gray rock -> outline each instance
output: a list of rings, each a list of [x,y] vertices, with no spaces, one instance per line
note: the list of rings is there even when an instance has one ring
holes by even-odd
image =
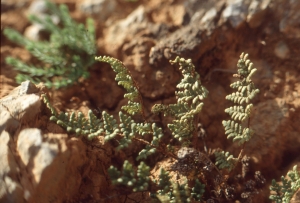
[[[280,31],[284,33],[287,37],[292,38],[300,38],[300,1],[296,0],[287,0],[287,1],[284,6],[285,6],[283,12],[283,16],[282,16],[280,21],[279,26]]]
[[[261,1],[255,0],[251,2],[248,9],[247,21],[249,25],[251,28],[255,28],[259,26],[260,26],[264,19],[266,12],[271,0],[265,0]]]
[[[18,202],[24,202],[23,197],[23,190],[21,186],[18,182],[18,176],[19,168],[17,164],[12,151],[10,147],[11,139],[7,131],[3,131],[0,135],[0,158],[1,162],[0,173],[0,202],[5,202],[9,203]]]
[[[38,129],[32,129],[28,128],[21,131],[18,137],[17,144],[17,149],[19,153],[21,159],[25,165],[26,166],[28,165],[30,158],[35,156],[37,154],[41,147],[42,142],[42,138],[41,131]]]
[[[227,19],[234,28],[235,28],[239,26],[243,22],[246,20],[247,13],[248,11],[248,7],[245,1],[241,0],[228,0],[227,2],[227,6],[222,13],[222,16],[223,20],[227,21]]]
[[[16,88],[8,95],[0,99],[0,132],[5,129],[9,132],[16,130],[19,126],[21,122],[30,120],[35,117],[40,110],[41,100],[40,102],[40,97],[37,93],[39,92],[35,85],[28,81],[26,81]]]
[[[212,28],[212,27],[214,24],[214,20],[217,16],[217,10],[215,8],[211,8],[211,9],[207,11],[203,17],[200,22],[201,27],[205,29],[207,29]]]
[[[83,1],[78,1],[76,7],[77,5],[77,9],[84,13],[91,15],[97,15],[101,20],[105,20],[110,16],[112,12],[114,12],[117,6],[117,4],[115,0],[81,0]]]
[[[33,14],[39,14],[46,13],[47,9],[46,1],[42,0],[35,0],[37,1],[33,1],[30,5],[27,11],[29,15],[30,13],[30,15]]]
[[[106,30],[104,39],[106,40],[105,45],[106,52],[112,55],[118,52],[118,51],[123,44],[127,36],[132,36],[139,31],[143,29],[146,29],[148,25],[147,23],[148,21],[147,17],[145,13],[145,8],[142,6],[140,6],[135,10],[126,18],[117,22],[117,23],[111,26]]]

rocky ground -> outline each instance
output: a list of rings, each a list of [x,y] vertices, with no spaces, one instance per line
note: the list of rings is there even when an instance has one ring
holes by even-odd
[[[252,160],[251,171],[260,170],[267,181],[265,187],[260,190],[252,202],[268,202],[270,180],[277,180],[295,165],[300,166],[300,14],[300,2],[290,0],[214,0],[208,1],[186,0],[142,0],[133,2],[122,0],[75,1],[69,0],[57,0],[54,2],[67,4],[74,19],[83,23],[87,16],[92,16],[96,22],[98,55],[107,55],[115,57],[124,62],[139,85],[144,100],[147,116],[154,120],[160,120],[149,111],[154,103],[173,103],[175,87],[180,78],[180,74],[176,67],[170,65],[168,61],[176,56],[191,58],[201,76],[202,83],[210,92],[200,116],[200,120],[207,135],[206,144],[211,149],[220,148],[237,155],[241,149],[226,138],[221,121],[227,117],[223,110],[231,104],[223,98],[232,91],[228,86],[233,80],[232,75],[236,68],[236,63],[241,53],[246,52],[258,70],[253,80],[260,92],[254,102],[255,110],[250,124],[256,133],[252,139],[245,147],[245,152]],[[1,168],[0,166],[0,202],[150,202],[148,193],[136,193],[128,196],[125,192],[112,186],[107,175],[107,169],[111,164],[120,166],[125,159],[132,159],[139,146],[123,152],[116,152],[111,143],[104,143],[103,137],[99,137],[91,142],[67,133],[57,125],[49,121],[49,112],[41,101],[40,94],[47,91],[42,85],[36,86],[24,83],[16,89],[15,77],[17,73],[3,61],[8,56],[16,57],[30,63],[32,56],[23,48],[9,41],[2,33],[4,28],[11,27],[34,39],[38,37],[35,25],[31,25],[25,16],[31,13],[40,13],[39,1],[15,1],[1,1],[1,42],[0,145]],[[124,101],[123,97],[124,91],[114,82],[114,74],[108,65],[97,63],[90,70],[90,78],[77,85],[62,90],[49,90],[52,104],[61,111],[81,111],[85,113],[91,108],[96,115],[105,110],[116,115]],[[159,162],[165,158],[158,156]]]

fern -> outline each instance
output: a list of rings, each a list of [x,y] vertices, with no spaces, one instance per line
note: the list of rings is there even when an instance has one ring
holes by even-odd
[[[29,50],[30,53],[40,61],[40,64],[28,65],[21,61],[15,58],[9,57],[6,58],[6,63],[14,67],[19,73],[16,77],[16,80],[19,84],[25,80],[29,80],[35,83],[43,82],[48,87],[52,87],[59,88],[68,86],[78,82],[81,77],[85,78],[89,77],[88,69],[94,62],[94,55],[96,51],[95,42],[95,31],[92,19],[87,19],[87,32],[85,32],[85,28],[83,24],[78,24],[71,19],[68,9],[66,5],[62,5],[58,8],[48,0],[46,4],[50,14],[41,19],[36,16],[30,16],[29,20],[34,23],[38,23],[42,25],[45,30],[50,33],[50,37],[49,41],[32,41],[27,39],[15,30],[8,28],[4,29],[4,34],[6,37]],[[50,15],[57,15],[62,23],[62,28],[53,23]]]
[[[183,78],[177,87],[180,90],[175,92],[177,103],[168,105],[157,104],[152,107],[152,112],[157,113],[162,112],[166,115],[170,115],[175,117],[172,124],[168,124],[168,127],[171,131],[173,136],[183,143],[184,142],[191,138],[196,129],[195,124],[195,118],[202,108],[203,104],[202,100],[207,96],[208,92],[206,88],[201,85],[200,77],[198,73],[195,71],[195,67],[192,63],[190,59],[186,60],[177,56],[174,61],[169,61],[173,64],[178,63],[183,76]]]
[[[162,195],[166,195],[170,190],[172,186],[172,182],[171,184],[169,173],[162,168],[160,168],[160,172],[159,176],[158,185],[159,191],[158,189],[157,194]]]
[[[117,185],[121,185],[128,186],[132,188],[134,192],[139,191],[144,191],[148,188],[150,179],[149,177],[150,173],[150,168],[143,162],[140,163],[137,170],[137,173],[134,173],[133,166],[126,160],[123,165],[123,168],[122,172],[112,166],[108,169],[108,173],[113,184]]]
[[[226,95],[226,99],[234,102],[237,106],[230,107],[224,110],[231,116],[231,120],[223,121],[222,123],[225,129],[225,134],[227,134],[227,138],[233,138],[233,141],[238,141],[239,144],[242,144],[250,140],[254,132],[249,128],[249,122],[250,118],[251,110],[253,106],[250,102],[259,91],[260,90],[256,89],[251,79],[252,75],[256,72],[257,69],[253,68],[253,64],[248,58],[248,54],[242,53],[239,60],[237,65],[238,67],[238,74],[233,75],[239,79],[239,80],[235,82],[230,85],[232,88],[237,90],[237,91],[227,96]]]
[[[149,190],[150,185],[155,184],[156,191],[151,191],[152,195],[157,197],[161,202],[179,202],[202,201],[206,185],[208,190],[216,192],[216,198],[220,198],[219,194],[224,194],[224,199],[232,201],[234,192],[231,186],[227,185],[225,178],[217,167],[231,171],[239,161],[239,158],[235,158],[226,151],[215,152],[216,164],[212,162],[209,156],[193,148],[182,147],[189,144],[192,137],[197,134],[198,117],[203,105],[203,100],[209,92],[201,85],[200,77],[191,61],[178,57],[170,63],[179,65],[183,78],[177,86],[179,90],[175,92],[177,103],[168,105],[156,104],[150,109],[154,113],[162,113],[166,116],[173,116],[173,121],[167,125],[171,132],[173,137],[180,141],[181,147],[177,155],[173,154],[175,147],[167,143],[161,143],[164,133],[161,127],[158,127],[156,123],[149,122],[145,119],[143,102],[138,86],[122,62],[111,57],[104,56],[94,58],[98,61],[109,63],[116,74],[115,81],[126,90],[124,97],[128,99],[127,104],[123,106],[117,118],[102,110],[101,118],[97,118],[91,111],[86,119],[81,112],[69,114],[63,113],[58,114],[45,96],[45,102],[53,114],[50,120],[54,121],[70,132],[74,132],[78,135],[84,135],[91,139],[97,136],[104,136],[106,142],[117,140],[119,144],[115,149],[122,150],[137,142],[144,146],[138,154],[136,160],[139,164],[136,168],[126,159],[121,170],[111,166],[108,170],[112,184],[129,187],[133,192]],[[254,95],[258,93],[250,79],[255,70],[246,55],[242,54],[238,63],[238,72],[236,76],[240,80],[230,85],[238,91],[225,97],[237,104],[224,110],[231,116],[231,120],[222,121],[229,139],[231,136],[241,144],[249,140],[252,132],[249,127],[250,112],[253,106],[250,102]],[[159,181],[150,180],[150,168],[143,161],[156,152],[174,158],[178,161],[169,168],[179,174],[187,181],[183,184],[171,180],[169,173],[163,169],[160,170]],[[132,117],[137,114],[142,114],[144,122],[136,122]]]
[[[270,189],[270,190],[275,192],[275,194],[270,195],[270,197],[269,198],[277,203],[289,203],[292,197],[296,191],[300,189],[300,172],[298,171],[297,170],[297,166],[296,164],[293,168],[293,170],[289,171],[287,175],[290,179],[290,180],[284,178],[283,176],[281,177],[282,185],[279,185],[273,178],[272,183]]]
[[[201,199],[205,191],[205,185],[201,183],[197,178],[195,181],[195,185],[192,189],[191,196],[192,196],[194,200],[199,201],[201,201]]]
[[[221,169],[226,169],[230,172],[235,166],[237,162],[237,158],[234,158],[233,155],[230,155],[229,152],[225,152],[224,151],[220,152],[216,152],[214,153],[216,157],[216,161],[215,165],[219,166],[217,167]]]
[[[77,116],[73,111],[70,115],[67,113],[61,112],[59,115],[57,112],[52,105],[51,105],[49,100],[45,94],[43,94],[42,97],[44,101],[47,106],[51,111],[52,115],[50,118],[51,121],[55,122],[67,130],[67,132],[74,133],[76,133],[77,136],[81,135],[85,135],[89,139],[91,139],[98,135],[103,134],[105,133],[104,129],[104,125],[103,121],[102,121],[95,116],[91,110],[88,111],[88,118],[84,118],[86,117],[80,112],[78,112]]]
[[[122,106],[122,109],[126,111],[128,113],[132,115],[134,115],[137,113],[143,113],[142,110],[142,104],[141,100],[137,102],[135,101],[136,99],[141,99],[139,94],[138,88],[135,82],[132,78],[130,72],[125,68],[124,64],[120,61],[114,58],[105,56],[101,57],[100,55],[100,57],[96,57],[95,60],[103,62],[109,63],[114,71],[115,72],[117,73],[115,79],[118,83],[118,85],[120,85],[124,87],[128,93],[124,94],[124,97],[128,99],[129,101],[127,105]]]

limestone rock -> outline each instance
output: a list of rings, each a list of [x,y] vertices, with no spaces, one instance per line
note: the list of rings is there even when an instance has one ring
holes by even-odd
[[[144,29],[147,27],[147,23],[148,21],[146,15],[144,6],[140,6],[135,10],[126,18],[117,22],[117,23],[109,27],[107,31],[105,33],[106,37],[105,38],[106,42],[105,43],[106,47],[105,48],[107,52],[108,53],[112,55],[113,55],[118,52],[119,48],[120,49],[124,42],[127,36],[132,36],[139,31],[139,30]]]
[[[8,95],[0,100],[0,111],[1,115],[0,120],[1,133],[0,136],[0,158],[2,162],[0,169],[0,202],[63,202],[73,198],[78,191],[81,184],[82,174],[77,170],[85,165],[87,170],[89,170],[89,160],[86,154],[86,146],[80,139],[76,138],[68,139],[66,134],[54,134],[50,133],[46,134],[39,129],[35,128],[28,128],[28,125],[33,125],[40,110],[41,105],[39,88],[30,82],[26,81],[16,88]]]
[[[85,0],[81,1],[78,1],[76,5],[78,9],[79,10],[84,13],[91,15],[97,15],[101,20],[105,20],[110,16],[112,12],[114,12],[117,6],[117,2],[114,0]]]
[[[263,21],[266,14],[266,12],[270,2],[270,0],[262,0],[264,1],[253,0],[250,4],[248,10],[247,21],[249,25],[251,28],[255,28],[259,26],[260,26]]]
[[[299,13],[300,7],[300,1],[295,1],[289,0],[291,1],[287,1],[284,3],[282,3],[284,9],[282,9],[282,15],[280,19],[281,19],[279,25],[280,31],[286,35],[287,37],[294,38],[300,38],[300,11]]]
[[[228,0],[227,2],[227,6],[222,13],[222,19],[223,17],[225,21],[228,20],[234,28],[238,27],[241,23],[245,21],[247,13],[247,9],[248,9],[246,2],[242,0]]]
[[[19,171],[19,169],[13,153],[13,152],[9,146],[11,142],[11,139],[7,131],[2,131],[0,135],[0,158],[1,162],[0,173],[0,202],[5,202],[9,203],[16,202],[20,202],[20,203],[24,202],[23,197],[23,189],[21,185],[17,182]]]
[[[16,88],[8,95],[0,99],[0,132],[6,128],[9,132],[16,130],[22,122],[28,121],[35,117],[39,111],[41,103],[39,95],[37,94],[39,91],[37,87],[29,81],[24,81],[20,86]]]

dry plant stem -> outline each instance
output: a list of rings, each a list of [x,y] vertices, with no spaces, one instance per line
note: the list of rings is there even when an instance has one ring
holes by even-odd
[[[128,72],[128,73],[130,76],[133,82],[135,87],[137,88],[138,94],[138,98],[141,104],[141,113],[145,124],[146,122],[147,124],[147,119],[145,115],[144,108],[144,104],[141,93],[140,92],[139,87],[137,83],[132,76],[131,72],[125,67],[123,63],[122,63],[124,68],[126,68]]]
[[[222,178],[223,181],[223,177],[221,173],[218,168],[217,168],[215,164],[214,165],[208,156],[207,158],[207,155],[203,153],[202,153],[207,161],[211,162],[212,164],[212,165],[218,173]]]

